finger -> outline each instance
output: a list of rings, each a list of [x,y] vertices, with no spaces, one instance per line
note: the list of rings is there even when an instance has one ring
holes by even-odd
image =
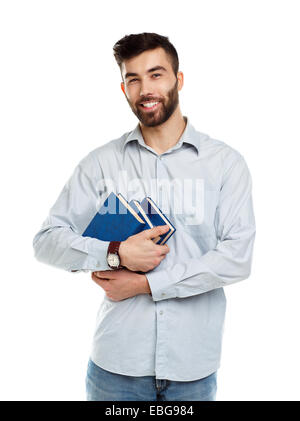
[[[108,270],[104,271],[97,271],[93,272],[96,277],[101,278],[108,279],[112,279],[116,276],[115,275],[113,270]]]
[[[159,265],[162,261],[162,259],[163,261],[166,257],[165,253],[164,255],[160,255],[159,258]]]
[[[100,280],[104,281],[102,280],[108,280],[106,281],[110,280],[102,276],[97,276],[94,271],[91,275],[92,278],[95,279]]]
[[[91,275],[93,281],[97,283],[99,286],[103,287],[107,285],[107,281],[108,282],[110,281],[102,278],[100,278],[98,277],[93,274],[92,273],[92,277]]]
[[[160,253],[165,255],[166,254],[170,252],[170,250],[168,246],[169,245],[158,245],[160,252]]]
[[[145,236],[147,239],[151,239],[156,237],[165,233],[170,229],[168,225],[160,225],[143,231]]]
[[[95,281],[97,281],[101,279],[97,276],[96,275],[94,271],[91,275],[91,278]]]

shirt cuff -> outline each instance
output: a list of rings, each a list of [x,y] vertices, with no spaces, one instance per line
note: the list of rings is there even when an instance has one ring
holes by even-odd
[[[86,255],[84,259],[80,264],[80,268],[76,271],[82,271],[86,272],[91,271],[98,271],[113,270],[108,266],[106,257],[107,255],[107,250],[109,242],[105,242],[97,239],[89,238],[83,243],[73,244],[72,249],[83,252]]]
[[[154,301],[158,301],[166,299],[175,298],[177,297],[176,288],[175,284],[176,280],[172,280],[170,276],[166,270],[159,270],[155,271],[151,271],[145,274],[147,278],[149,286],[151,290],[152,297]]]

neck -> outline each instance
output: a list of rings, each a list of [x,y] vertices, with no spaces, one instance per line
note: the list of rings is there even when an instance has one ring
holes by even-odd
[[[177,143],[185,129],[186,123],[178,106],[175,111],[169,119],[164,123],[158,126],[152,127],[148,127],[140,123],[141,130],[145,143],[153,149],[159,154],[163,153],[172,147]]]

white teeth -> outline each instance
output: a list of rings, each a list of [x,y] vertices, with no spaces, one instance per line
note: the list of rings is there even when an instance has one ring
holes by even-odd
[[[150,108],[159,103],[157,102],[153,102],[155,103],[150,103],[144,104],[142,105],[148,108]]]

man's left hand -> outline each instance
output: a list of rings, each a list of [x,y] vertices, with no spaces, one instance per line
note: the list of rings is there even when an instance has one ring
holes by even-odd
[[[107,297],[114,301],[120,301],[133,296],[140,294],[146,294],[151,292],[147,279],[145,275],[136,273],[127,269],[120,269],[116,270],[97,271],[91,273],[91,277],[99,286],[103,288],[106,293]]]

